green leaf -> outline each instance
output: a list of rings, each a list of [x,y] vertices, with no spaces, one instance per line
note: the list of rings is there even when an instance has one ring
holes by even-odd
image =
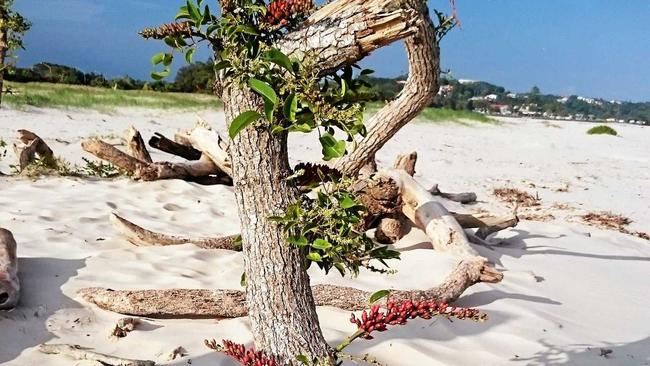
[[[229,130],[229,134],[230,138],[234,138],[240,132],[250,124],[255,121],[262,117],[258,112],[254,111],[248,111],[244,112],[234,119],[230,125]]]
[[[244,33],[246,34],[258,36],[259,34],[259,32],[253,27],[249,25],[240,25],[235,28],[235,32]]]
[[[266,53],[266,59],[280,66],[290,72],[293,72],[293,68],[292,63],[288,56],[283,53],[277,49],[274,48]]]
[[[274,119],[275,105],[268,100],[265,100],[264,110],[265,112],[266,119],[272,124]]]
[[[277,103],[277,95],[274,89],[267,83],[263,81],[253,78],[248,80],[248,84],[251,88],[253,90],[259,94],[274,105],[278,104]]]
[[[311,245],[312,248],[320,250],[326,250],[332,247],[332,244],[325,240],[321,239],[316,239]]]
[[[329,133],[324,133],[319,139],[321,143],[322,147],[323,159],[326,161],[344,156],[346,149],[346,145],[345,141],[339,141],[334,138],[334,136]]]
[[[348,209],[353,207],[357,205],[357,201],[356,203],[352,198],[347,195],[345,195],[339,202],[341,207],[345,209]]]
[[[340,96],[343,97],[346,95],[347,91],[347,83],[343,78],[341,81],[341,92]]]
[[[288,238],[288,242],[298,247],[304,247],[308,245],[308,240],[306,237],[302,236],[291,236]]]
[[[164,56],[163,60],[162,62],[164,66],[169,66],[172,64],[173,60],[173,54],[169,53],[166,53]]]
[[[246,274],[247,273],[243,272],[240,278],[240,285],[243,287],[247,287],[247,283]]]
[[[386,290],[381,290],[372,294],[369,300],[369,303],[372,304],[378,301],[383,298],[384,298],[390,295],[390,291]]]
[[[298,105],[298,99],[296,95],[297,94],[292,94],[286,99],[284,107],[284,116],[291,122],[297,121],[296,120],[296,113]]]
[[[194,19],[195,25],[200,25],[202,20],[202,16],[199,9],[196,5],[193,4],[191,0],[187,0],[187,9],[190,16],[193,21]]]
[[[361,71],[360,75],[365,76],[365,75],[369,75],[374,73],[374,70],[369,69],[365,69]]]
[[[172,71],[168,68],[165,69],[165,70],[158,72],[152,72],[151,75],[152,79],[157,80],[161,80],[167,77],[171,72]]]
[[[299,132],[308,133],[312,131],[313,130],[312,126],[306,123],[301,123],[303,124],[298,124],[292,125],[287,129],[291,132]]]
[[[185,55],[185,59],[188,64],[192,62],[193,56],[196,50],[196,48],[191,48],[189,49],[188,49]]]
[[[301,362],[301,363],[305,365],[309,365],[310,363],[310,361],[307,356],[301,354],[296,356],[296,360]]]
[[[320,254],[314,252],[310,252],[306,257],[311,261],[316,262],[321,262],[322,260],[322,256],[321,258]]]
[[[152,66],[153,65],[157,65],[163,62],[163,61],[165,57],[165,53],[156,53],[151,59]]]
[[[177,14],[175,18],[175,20],[184,19],[190,19],[190,16],[188,11],[187,6],[182,6]]]
[[[224,60],[217,62],[214,66],[214,71],[216,72],[226,68],[231,67],[231,62],[228,60]]]

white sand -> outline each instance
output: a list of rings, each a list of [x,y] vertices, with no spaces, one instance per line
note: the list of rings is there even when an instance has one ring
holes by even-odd
[[[573,216],[594,210],[610,210],[633,219],[630,229],[650,232],[650,128],[616,125],[621,137],[585,135],[591,124],[560,122],[562,128],[551,127],[540,121],[510,120],[502,125],[414,124],[406,127],[378,156],[380,164],[390,164],[396,154],[418,150],[417,178],[426,185],[438,182],[444,191],[475,190],[481,202],[465,209],[507,212],[508,208],[489,194],[494,187],[516,187],[540,194],[543,212],[553,213],[555,220],[544,222],[523,221],[517,228],[498,234],[510,244],[492,251],[479,249],[506,273],[502,284],[473,286],[459,301],[460,305],[477,307],[489,313],[490,320],[483,324],[444,321],[415,321],[379,335],[372,341],[359,341],[348,350],[352,353],[370,353],[387,365],[650,365],[650,242],[613,231],[606,231],[583,225]],[[107,337],[120,315],[96,309],[75,296],[78,288],[94,286],[128,289],[187,287],[238,289],[242,266],[241,254],[223,251],[204,251],[190,245],[167,248],[136,248],[119,236],[109,224],[108,216],[113,210],[147,227],[173,233],[213,235],[237,233],[238,225],[231,188],[220,186],[206,187],[179,181],[136,183],[127,180],[103,181],[48,177],[34,182],[26,179],[0,178],[0,225],[12,231],[18,241],[23,295],[19,308],[0,314],[0,365],[74,365],[69,359],[39,354],[35,347],[42,342],[78,344],[123,357],[151,359],[166,365],[235,365],[232,361],[203,347],[203,338],[228,339],[250,344],[251,337],[248,320],[149,320],[144,327],[117,341]],[[44,137],[57,154],[81,164],[80,140],[90,135],[120,135],[131,122],[148,138],[154,130],[170,134],[193,123],[193,113],[130,110],[111,115],[85,111],[31,110],[27,112],[3,109],[0,113],[0,138],[12,142],[15,128],[27,128]],[[312,270],[313,283],[332,282],[373,290],[388,288],[416,288],[436,285],[454,265],[455,259],[428,250],[422,233],[413,232],[398,245],[405,250],[401,261],[392,263],[399,273],[390,276],[365,273],[353,280]],[[318,308],[326,337],[333,345],[353,331],[348,312],[332,308]],[[320,155],[315,141],[307,135],[291,137],[292,155],[314,160]],[[183,345],[189,356],[166,363],[166,354]],[[216,111],[200,114],[223,130],[223,115]],[[10,151],[0,165],[0,171],[7,172],[15,159]],[[568,203],[574,210],[551,209],[553,203]],[[608,358],[600,356],[600,347],[614,351]],[[169,159],[163,153],[154,153],[154,159]],[[568,184],[568,192],[554,191]]]

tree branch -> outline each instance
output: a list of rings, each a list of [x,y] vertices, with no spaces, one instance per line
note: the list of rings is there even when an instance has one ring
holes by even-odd
[[[127,315],[169,319],[190,318],[230,318],[246,316],[248,313],[245,292],[236,290],[171,289],[167,290],[115,290],[100,288],[86,288],[79,291],[80,295],[87,301],[96,305],[103,309]],[[425,290],[403,291],[398,290],[391,292],[391,299],[397,300],[412,299],[433,299],[450,303],[458,299],[467,288],[479,282],[496,283],[502,280],[502,274],[490,267],[484,259],[477,257],[461,261],[440,286]],[[333,285],[314,285],[312,289],[315,301],[318,306],[331,306],[350,311],[360,310],[368,307],[368,300],[373,293],[353,288]]]
[[[57,344],[41,344],[39,347],[39,351],[46,354],[57,354],[66,356],[75,360],[82,360],[97,361],[103,365],[112,366],[156,366],[154,361],[135,360],[120,358],[95,352],[77,345]]]
[[[6,309],[13,308],[17,303],[20,296],[20,286],[18,274],[18,267],[16,251],[16,242],[11,232],[0,227],[0,309]]]

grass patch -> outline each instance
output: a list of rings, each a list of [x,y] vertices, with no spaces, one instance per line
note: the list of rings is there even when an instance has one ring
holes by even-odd
[[[424,122],[450,122],[468,125],[472,122],[499,124],[497,120],[486,115],[480,113],[464,110],[456,110],[444,108],[425,108],[416,119],[417,121]],[[366,112],[367,118],[378,112],[385,104],[380,102],[367,103]]]
[[[600,135],[604,134],[608,135],[617,136],[618,134],[616,130],[608,126],[604,125],[600,125],[592,128],[587,131],[587,134],[592,135]]]
[[[60,108],[79,108],[105,110],[111,110],[121,107],[137,107],[157,109],[203,109],[221,107],[222,103],[216,97],[202,94],[176,93],[168,93],[140,90],[117,90],[84,86],[43,83],[18,83],[12,82],[7,84],[13,93],[4,96],[4,100],[9,104],[18,108],[26,106]]]

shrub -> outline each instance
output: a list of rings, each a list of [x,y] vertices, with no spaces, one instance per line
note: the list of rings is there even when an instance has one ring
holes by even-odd
[[[600,125],[592,128],[587,131],[587,134],[592,135],[596,135],[605,134],[615,136],[619,135],[618,134],[616,130],[608,126],[604,125]]]

